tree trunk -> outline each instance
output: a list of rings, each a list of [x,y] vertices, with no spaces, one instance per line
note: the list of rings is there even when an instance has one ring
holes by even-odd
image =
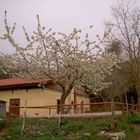
[[[138,97],[137,102],[136,110],[139,112],[140,112],[140,89],[139,84],[138,82],[136,89]]]
[[[63,114],[64,114],[64,109],[65,101],[67,97],[65,93],[66,92],[63,92],[60,99],[60,113]]]
[[[66,113],[64,111],[64,107],[65,101],[68,95],[66,97],[66,94],[65,89],[64,89],[61,96],[60,100],[59,113],[58,127],[60,127],[61,123],[61,114],[62,114]]]
[[[72,83],[67,87],[68,86],[63,86],[62,91],[61,97],[60,100],[60,110],[61,114],[64,113],[64,107],[65,101],[68,96],[68,94],[69,96],[73,88],[73,83]]]
[[[25,130],[26,121],[26,117],[27,105],[27,94],[26,97],[24,108],[24,114],[22,122],[21,135],[22,139],[24,139],[23,135]]]
[[[132,95],[131,99],[132,103],[132,110],[134,113],[134,100]]]

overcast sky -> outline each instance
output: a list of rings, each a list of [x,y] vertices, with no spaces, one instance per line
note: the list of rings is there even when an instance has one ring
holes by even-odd
[[[17,23],[16,33],[16,37],[19,42],[23,42],[23,33],[21,28],[24,24],[25,28],[30,31],[33,30],[36,26],[36,15],[39,14],[41,19],[41,23],[45,25],[48,29],[52,27],[54,31],[68,33],[72,31],[72,29],[76,27],[82,29],[86,32],[89,32],[87,27],[91,25],[95,26],[94,27],[92,31],[93,39],[95,39],[94,35],[97,34],[103,34],[104,28],[104,23],[105,19],[106,21],[110,19],[111,18],[110,7],[113,4],[118,0],[0,0],[0,35],[1,35],[4,29],[3,21],[4,15],[4,11],[7,10],[8,14],[8,19],[11,24],[15,22]],[[10,46],[8,42],[0,40],[0,52],[10,52],[11,50],[9,46]],[[131,1],[136,1],[136,5],[140,7],[140,0],[133,0]]]

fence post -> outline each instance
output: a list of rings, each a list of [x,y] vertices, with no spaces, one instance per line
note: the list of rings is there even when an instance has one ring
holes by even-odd
[[[73,102],[74,108],[74,113],[77,113],[77,93],[74,87],[74,104]]]
[[[136,105],[136,111],[139,112],[140,112],[140,107],[138,102]]]
[[[113,119],[115,115],[115,113],[114,108],[115,110],[114,102],[114,98],[112,96],[111,103],[111,109]]]
[[[83,105],[84,101],[81,101],[81,113],[83,113]]]

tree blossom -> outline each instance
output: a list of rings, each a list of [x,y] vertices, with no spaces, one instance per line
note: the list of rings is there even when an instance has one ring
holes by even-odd
[[[96,92],[101,90],[107,87],[110,83],[105,81],[106,76],[111,74],[112,70],[117,67],[120,61],[114,53],[109,53],[105,52],[99,47],[101,42],[100,40],[97,44],[95,41],[90,41],[87,34],[85,39],[81,39],[82,31],[75,28],[71,33],[67,35],[63,33],[57,33],[52,31],[52,29],[46,30],[46,28],[41,25],[39,16],[37,14],[37,28],[30,37],[26,30],[24,26],[23,29],[27,42],[24,47],[15,41],[13,34],[16,27],[15,23],[12,28],[9,25],[6,16],[5,12],[5,18],[4,22],[5,26],[5,32],[1,38],[9,41],[10,43],[16,50],[10,57],[13,59],[12,68],[19,71],[12,74],[22,77],[25,77],[31,79],[36,79],[42,81],[46,81],[47,78],[51,78],[54,82],[60,86],[62,90],[61,100],[61,104],[65,103],[66,98],[70,93],[74,86],[86,86]],[[92,26],[89,27],[92,28]]]

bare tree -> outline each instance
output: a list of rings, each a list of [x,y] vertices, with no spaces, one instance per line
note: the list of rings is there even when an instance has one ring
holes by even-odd
[[[5,18],[4,22],[5,26],[5,32],[1,38],[9,41],[10,43],[16,50],[12,57],[14,60],[14,66],[9,66],[9,67],[20,70],[15,74],[21,77],[24,77],[32,79],[36,79],[40,80],[44,85],[47,78],[51,78],[54,82],[60,86],[62,90],[61,98],[60,100],[61,104],[64,104],[67,97],[71,92],[74,86],[77,85],[77,86],[86,85],[91,88],[95,91],[98,91],[106,87],[110,84],[105,81],[105,77],[112,72],[113,68],[117,67],[120,60],[118,58],[114,53],[106,53],[99,47],[100,41],[97,43],[94,41],[90,41],[86,33],[85,39],[81,39],[81,30],[75,28],[72,32],[68,35],[61,33],[52,32],[52,28],[46,31],[45,27],[41,25],[39,16],[37,14],[37,27],[36,31],[33,31],[33,33],[30,37],[24,26],[23,29],[27,42],[24,47],[17,43],[13,35],[14,31],[16,27],[16,24],[10,27],[7,20],[5,11]]]
[[[117,2],[117,4],[111,7],[112,13],[112,20],[106,24],[106,33],[108,34],[107,39],[109,41],[116,40],[120,43],[122,51],[122,57],[125,58],[127,67],[127,72],[129,69],[129,76],[131,79],[131,85],[135,86],[136,89],[138,94],[138,103],[140,103],[140,9],[133,5],[135,4],[130,1],[121,0]]]

